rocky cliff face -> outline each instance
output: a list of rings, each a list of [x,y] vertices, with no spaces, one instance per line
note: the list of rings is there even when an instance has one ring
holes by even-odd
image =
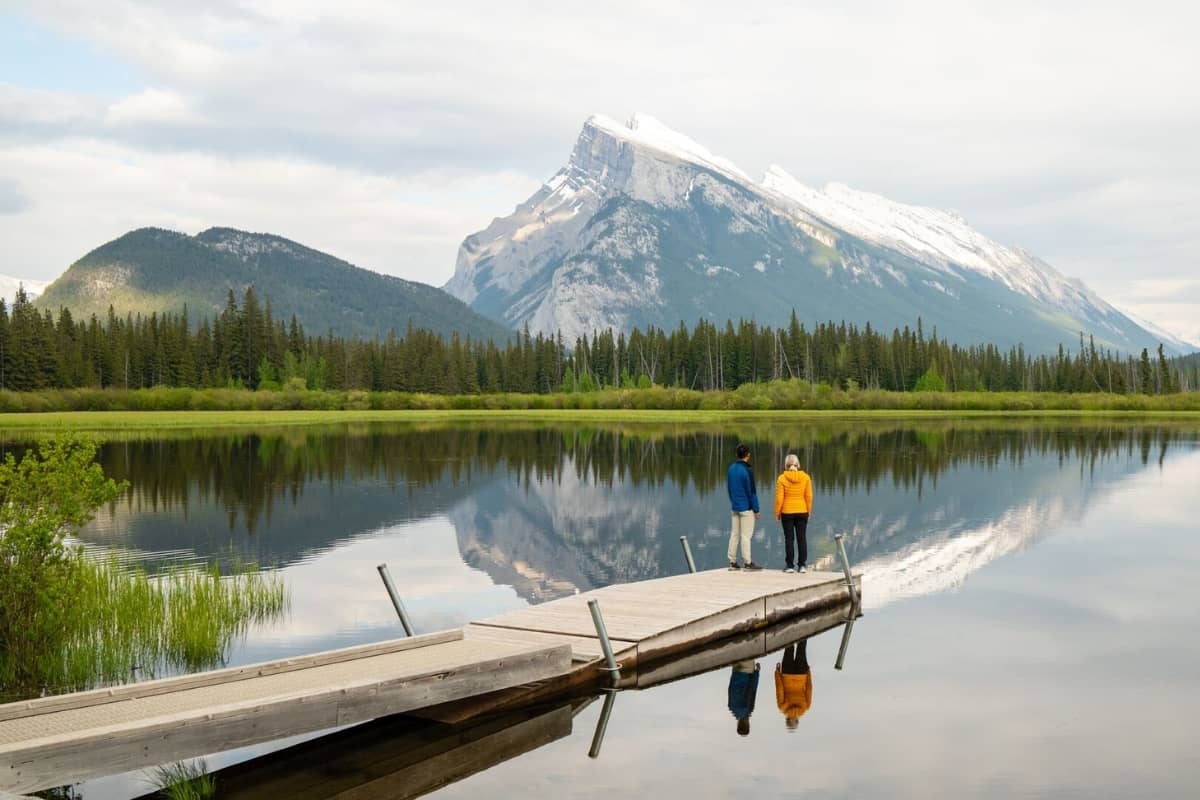
[[[652,325],[668,327],[701,319],[753,318],[769,324],[785,324],[794,308],[805,321],[843,319],[884,329],[914,324],[918,317],[950,339],[964,343],[989,342],[1045,351],[1077,342],[1081,331],[1095,336],[1098,344],[1127,351],[1155,345],[1162,339],[1118,311],[1078,281],[1069,280],[1032,254],[994,242],[952,212],[905,205],[835,184],[818,191],[802,185],[775,166],[757,183],[733,164],[648,117],[637,114],[626,126],[597,115],[586,122],[566,166],[512,213],[464,240],[448,291],[485,314],[544,333],[562,332],[569,340],[597,329]],[[1166,340],[1168,347],[1183,349],[1182,343]]]

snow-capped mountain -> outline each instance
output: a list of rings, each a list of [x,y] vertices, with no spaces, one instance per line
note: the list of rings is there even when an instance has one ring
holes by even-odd
[[[772,324],[785,324],[794,308],[803,320],[847,320],[883,329],[913,324],[919,316],[942,336],[964,343],[989,342],[1044,352],[1093,334],[1098,344],[1128,352],[1159,343],[1182,352],[1185,344],[1144,328],[1076,280],[1068,279],[1033,254],[992,241],[953,212],[907,205],[833,183],[821,191],[805,186],[774,165],[758,183],[732,163],[650,117],[637,113],[625,126],[600,115],[587,120],[566,165],[512,213],[464,240],[447,290],[481,312],[539,332],[561,331],[568,340],[597,329],[655,325],[745,317]]]
[[[19,287],[23,286],[30,300],[42,293],[49,282],[41,281],[11,277],[6,275],[0,275],[0,297],[11,307]]]

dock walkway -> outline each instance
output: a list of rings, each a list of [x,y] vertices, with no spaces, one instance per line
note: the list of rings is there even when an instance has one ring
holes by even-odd
[[[622,671],[682,654],[703,645],[847,601],[844,576],[834,573],[785,574],[773,571],[754,573],[714,570],[608,587],[470,623],[462,629],[235,668],[0,705],[0,790],[30,791],[207,754],[294,735],[325,730],[405,712],[447,711],[430,718],[461,719],[602,679],[601,650],[586,601],[597,599]]]

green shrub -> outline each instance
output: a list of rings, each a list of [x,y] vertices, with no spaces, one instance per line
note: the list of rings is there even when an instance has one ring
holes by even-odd
[[[235,567],[233,576],[223,577],[214,565],[206,569],[178,568],[156,577],[112,558],[92,561],[66,543],[101,505],[115,499],[125,487],[105,478],[99,465],[94,462],[95,444],[79,438],[64,438],[41,442],[16,462],[11,452],[0,466],[0,685],[7,694],[30,696],[128,679],[135,665],[150,667],[160,664],[193,670],[220,664],[233,638],[250,624],[283,614],[288,602],[284,585],[274,574],[257,572],[252,565]]]

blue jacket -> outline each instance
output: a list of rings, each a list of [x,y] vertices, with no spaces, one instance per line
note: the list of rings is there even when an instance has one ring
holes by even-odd
[[[733,716],[739,720],[750,716],[754,709],[757,689],[759,680],[759,671],[745,672],[734,670],[731,674],[728,690],[728,707]]]
[[[738,460],[729,466],[727,473],[728,490],[732,512],[752,511],[756,513],[760,512],[753,472],[748,463]]]

